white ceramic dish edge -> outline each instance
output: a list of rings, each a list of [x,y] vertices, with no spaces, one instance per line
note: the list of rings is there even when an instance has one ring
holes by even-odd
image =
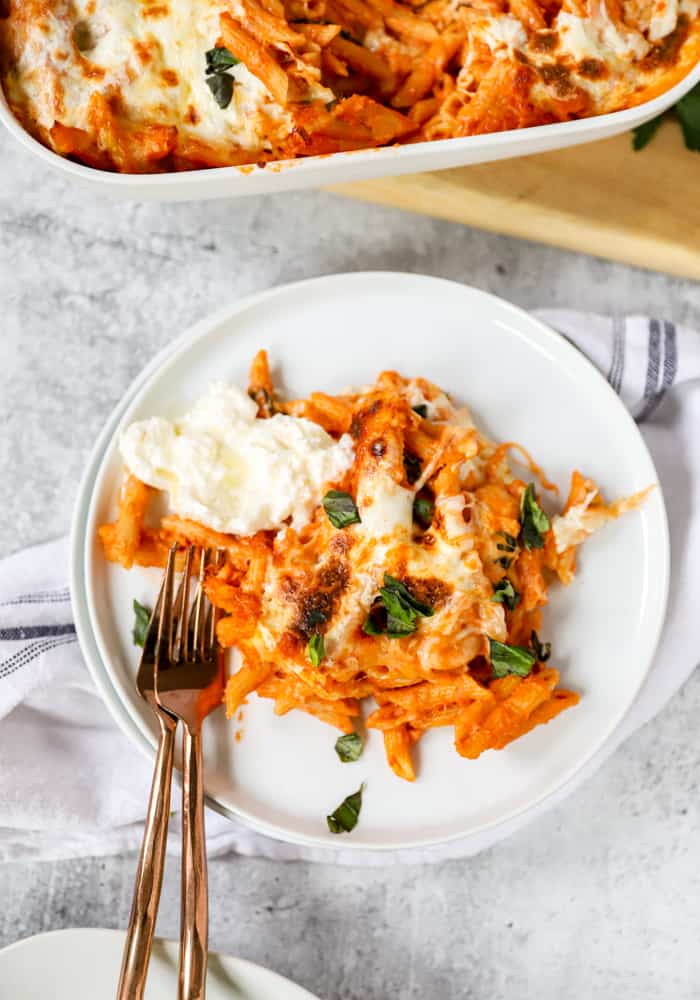
[[[124,931],[96,928],[72,928],[50,931],[22,939],[0,950],[0,980],[20,1000],[37,1000],[46,996],[47,977],[51,979],[53,1000],[98,1000],[113,996],[125,937]],[[252,1000],[317,1000],[311,993],[278,974],[247,960],[218,953],[210,952],[206,994],[213,1000],[244,996]],[[147,990],[149,1000],[162,1000],[175,994],[177,982],[178,942],[156,939],[153,946]]]
[[[152,361],[135,381],[110,417],[93,451],[79,491],[72,533],[71,556],[71,585],[76,626],[83,651],[98,688],[123,731],[149,756],[153,755],[154,743],[127,711],[109,677],[92,630],[86,596],[85,580],[87,552],[84,542],[88,507],[96,474],[104,451],[122,415],[139,389],[161,365],[180,351],[185,345],[193,343],[224,320],[252,307],[271,296],[282,294],[291,286],[286,285],[253,295],[205,319],[185,333]],[[507,824],[523,813],[535,808],[568,783],[579,770],[583,768],[618,726],[626,712],[626,708],[611,723],[589,755],[525,809],[520,809],[495,823],[487,824],[478,831]],[[659,640],[665,616],[669,581],[668,527],[663,497],[660,493],[664,538],[664,552],[660,571],[661,579],[659,593],[663,596],[656,606],[656,618],[650,628],[652,639],[649,657],[649,665]],[[274,826],[234,811],[209,798],[208,805],[224,815],[241,820],[265,835],[306,846],[327,847],[327,843],[299,834],[291,835]],[[360,273],[334,276],[330,280],[363,281],[405,276],[384,272]],[[577,362],[584,361],[600,377],[595,368],[558,334],[543,324],[537,323],[543,333],[576,354]],[[356,852],[393,850],[398,846],[381,843],[356,844],[349,841],[343,844]],[[419,848],[461,839],[456,835],[435,840],[400,843],[402,849]],[[297,283],[293,287],[311,286],[330,278],[319,278]],[[497,298],[498,303],[520,316],[524,311]],[[652,459],[645,449],[653,480],[658,482]],[[601,380],[608,393],[619,403],[611,387]],[[631,700],[635,697],[647,673],[640,678]],[[525,313],[530,324],[537,321]],[[633,424],[631,416],[626,414],[627,420]]]
[[[278,192],[364,180],[378,177],[439,170],[534,154],[603,139],[632,129],[668,109],[700,82],[699,63],[685,78],[665,93],[636,107],[599,116],[505,132],[343,153],[276,163],[264,167],[229,167],[178,173],[147,175],[121,175],[93,169],[61,157],[33,138],[12,115],[0,86],[0,120],[20,143],[41,162],[88,188],[117,198],[166,202],[203,200]]]

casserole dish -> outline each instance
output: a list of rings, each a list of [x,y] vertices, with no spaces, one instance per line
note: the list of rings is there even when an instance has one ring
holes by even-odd
[[[172,202],[265,194],[359,181],[379,177],[439,170],[534,154],[607,138],[632,129],[666,111],[700,82],[699,63],[680,82],[655,98],[633,107],[597,116],[512,130],[396,146],[388,146],[271,162],[261,166],[253,165],[218,167],[175,173],[143,174],[121,174],[95,169],[60,156],[32,137],[14,117],[0,87],[0,120],[25,149],[52,168],[85,187],[121,199]]]

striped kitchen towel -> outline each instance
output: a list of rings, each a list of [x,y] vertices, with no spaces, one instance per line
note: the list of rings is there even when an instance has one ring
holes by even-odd
[[[139,846],[151,777],[151,765],[121,733],[98,696],[80,654],[71,617],[70,597],[67,587],[67,540],[62,540],[16,554],[0,564],[0,861],[26,858],[47,859],[117,852]],[[700,582],[700,333],[637,315],[619,319],[561,311],[542,311],[538,315],[579,347],[603,373],[636,418],[656,464],[668,508],[672,553],[672,575],[668,616],[656,661],[636,702],[615,733],[582,772],[544,803],[511,821],[464,840],[437,847],[387,854],[351,854],[344,850],[303,848],[274,841],[209,811],[207,820],[210,856],[232,850],[282,859],[304,859],[338,863],[373,864],[424,862],[471,855],[504,838],[570,793],[631,733],[655,715],[686,680],[700,660],[700,617],[696,608]],[[172,848],[177,849],[177,830],[171,830]]]

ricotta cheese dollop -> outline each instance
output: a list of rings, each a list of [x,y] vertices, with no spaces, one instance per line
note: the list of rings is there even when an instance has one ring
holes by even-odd
[[[256,419],[257,406],[240,388],[216,382],[188,413],[175,421],[154,417],[133,423],[121,434],[120,449],[124,463],[131,473],[146,484],[168,492],[172,511],[182,517],[192,519],[220,532],[247,536],[259,530],[276,529],[289,518],[296,529],[308,522],[322,498],[324,485],[337,481],[351,465],[355,454],[351,437],[345,434],[337,443],[322,427],[304,418],[276,414],[268,419]]]

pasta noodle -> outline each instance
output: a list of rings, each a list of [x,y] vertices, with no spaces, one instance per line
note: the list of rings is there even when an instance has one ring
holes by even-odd
[[[576,470],[562,512],[549,517],[541,506],[539,489],[557,492],[528,452],[514,442],[494,443],[478,431],[466,410],[457,408],[439,388],[424,379],[406,379],[394,372],[383,372],[374,385],[337,396],[315,391],[306,399],[283,402],[276,393],[265,351],[253,358],[248,389],[262,421],[282,412],[316,422],[335,438],[350,433],[354,443],[353,464],[316,499],[310,519],[295,528],[287,523],[243,537],[217,532],[203,524],[169,514],[149,528],[149,506],[156,491],[128,474],[119,499],[116,521],[100,526],[99,535],[106,557],[123,565],[162,565],[173,541],[219,551],[219,558],[207,568],[205,590],[212,604],[221,611],[217,634],[223,648],[237,648],[241,664],[228,681],[224,702],[230,718],[253,692],[272,700],[277,715],[300,709],[345,733],[353,732],[365,699],[375,699],[365,724],[382,735],[388,764],[402,780],[415,780],[410,748],[431,728],[452,727],[456,751],[469,760],[504,747],[578,703],[579,694],[559,687],[559,673],[549,662],[551,648],[538,637],[552,581],[571,582],[577,548],[595,529],[642,503],[646,492],[606,505],[596,485]],[[533,481],[518,478],[507,459],[515,448]]]

